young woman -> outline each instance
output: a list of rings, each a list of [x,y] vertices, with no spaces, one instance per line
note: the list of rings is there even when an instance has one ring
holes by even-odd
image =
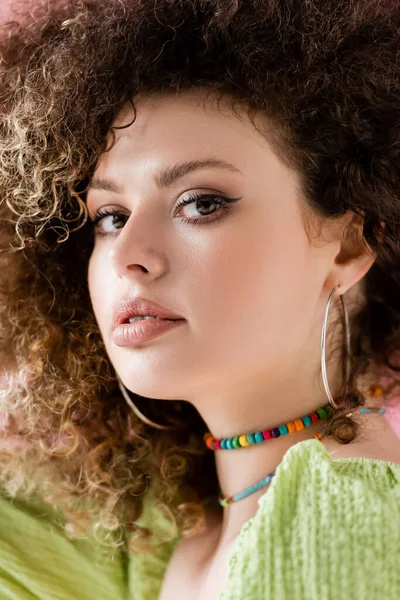
[[[400,336],[399,12],[395,3],[372,0],[300,2],[292,0],[84,1],[45,3],[2,28],[0,179],[1,197],[1,338],[2,392],[0,589],[2,598],[150,600],[266,600],[272,598],[300,600],[397,600],[400,594],[400,441],[394,429],[393,411],[398,399]]]

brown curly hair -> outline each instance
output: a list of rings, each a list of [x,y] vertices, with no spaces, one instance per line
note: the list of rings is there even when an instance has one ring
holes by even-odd
[[[134,0],[48,1],[41,7],[2,28],[0,44],[1,69],[0,94],[1,291],[0,350],[2,409],[0,456],[0,483],[11,497],[40,493],[47,503],[61,508],[67,518],[66,530],[71,536],[85,534],[91,524],[110,532],[129,531],[132,549],[150,532],[137,524],[148,483],[177,531],[186,536],[202,527],[204,502],[218,491],[214,460],[203,444],[204,422],[189,402],[148,402],[152,418],[177,426],[172,432],[153,430],[138,420],[122,398],[89,301],[86,272],[93,244],[93,230],[87,218],[85,192],[117,112],[140,92],[168,92],[201,86],[266,114],[274,125],[274,147],[283,160],[300,174],[304,197],[314,212],[333,219],[350,209],[363,217],[363,237],[377,258],[365,278],[366,303],[352,322],[352,367],[347,407],[365,402],[356,385],[357,376],[377,365],[395,376],[399,370],[393,358],[400,347],[400,175],[399,171],[400,97],[399,59],[400,15],[396,1],[366,0]],[[340,410],[334,412],[329,422],[329,434],[345,444],[355,438],[358,426]],[[121,543],[117,535],[111,544]]]

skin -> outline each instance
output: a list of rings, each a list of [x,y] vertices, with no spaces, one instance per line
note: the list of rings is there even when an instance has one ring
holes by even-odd
[[[174,95],[158,94],[136,97],[137,119],[129,128],[116,130],[116,145],[101,157],[92,181],[111,180],[119,185],[120,193],[90,188],[86,199],[90,217],[99,209],[115,207],[124,214],[115,223],[109,215],[96,228],[112,232],[108,237],[97,237],[89,265],[88,280],[93,307],[112,364],[128,390],[153,399],[184,399],[195,405],[215,437],[227,437],[272,427],[300,417],[328,403],[320,373],[320,337],[326,303],[333,287],[341,285],[331,305],[330,322],[334,323],[340,314],[339,294],[344,294],[349,312],[357,309],[363,295],[363,278],[375,260],[372,254],[357,236],[363,224],[351,210],[338,219],[326,220],[312,214],[314,237],[308,237],[298,174],[280,160],[267,140],[242,111],[233,114],[225,104],[206,101],[201,89]],[[256,513],[258,497],[269,490],[264,489],[222,511],[210,512],[207,530],[196,539],[183,541],[171,561],[161,598],[216,598],[223,583],[227,555],[242,525]],[[317,423],[303,431],[240,451],[215,453],[220,487],[225,495],[235,494],[276,469],[290,445],[312,437],[322,427]],[[186,323],[149,342],[130,348],[116,346],[111,339],[113,309],[118,301],[127,296],[139,295],[161,303],[186,319]],[[229,162],[241,172],[214,167],[193,171],[166,187],[158,187],[153,178],[161,169],[184,161],[211,158]],[[367,454],[395,461],[382,441],[382,434],[398,457],[400,452],[382,415],[373,415],[363,420],[379,440],[382,456],[370,436]],[[192,204],[175,209],[177,200],[187,198],[190,192],[211,193],[239,199],[226,214],[217,206]],[[340,353],[329,357],[328,379],[333,395],[341,388]],[[182,222],[182,218],[204,218],[203,214],[224,214],[221,220],[196,225]],[[327,348],[342,341],[343,330],[338,323],[328,333]],[[335,457],[353,455],[330,439],[325,444]],[[130,121],[134,113],[128,104],[116,119],[116,126]],[[261,131],[268,121],[261,114],[255,122]],[[362,441],[356,442],[356,455],[363,455]]]

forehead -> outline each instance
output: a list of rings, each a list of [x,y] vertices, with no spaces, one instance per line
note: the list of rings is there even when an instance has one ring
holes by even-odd
[[[101,155],[96,171],[114,170],[120,166],[139,162],[143,164],[153,160],[165,159],[169,162],[185,159],[194,160],[212,156],[231,162],[242,162],[251,161],[256,146],[265,153],[265,149],[269,148],[266,138],[257,129],[260,125],[265,128],[266,121],[260,116],[254,117],[255,127],[245,107],[235,105],[233,110],[231,98],[217,97],[201,91],[191,91],[175,93],[161,93],[136,96],[133,100],[135,109],[128,102],[116,117],[113,123],[115,140],[110,151]]]
[[[188,126],[192,121],[194,126],[201,124],[207,125],[219,123],[223,123],[227,126],[232,125],[233,121],[246,123],[249,128],[250,123],[247,111],[244,105],[233,108],[233,98],[226,95],[218,95],[212,92],[199,89],[176,92],[152,93],[148,94],[142,93],[133,98],[134,109],[130,102],[126,103],[113,122],[113,126],[120,127],[129,123],[134,119],[136,128],[150,130],[152,124],[159,129],[161,125],[168,127],[169,121],[176,129],[182,120]],[[123,134],[123,130],[118,130]]]

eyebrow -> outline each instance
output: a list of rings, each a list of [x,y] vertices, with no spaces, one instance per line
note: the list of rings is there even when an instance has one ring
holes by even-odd
[[[170,186],[180,178],[196,170],[208,168],[219,168],[228,170],[236,173],[243,174],[239,169],[230,163],[222,160],[210,158],[205,160],[189,161],[174,165],[162,170],[154,176],[154,180],[158,188],[164,188]],[[94,178],[88,186],[88,190],[101,190],[115,193],[122,194],[122,187],[116,181],[100,178]]]

